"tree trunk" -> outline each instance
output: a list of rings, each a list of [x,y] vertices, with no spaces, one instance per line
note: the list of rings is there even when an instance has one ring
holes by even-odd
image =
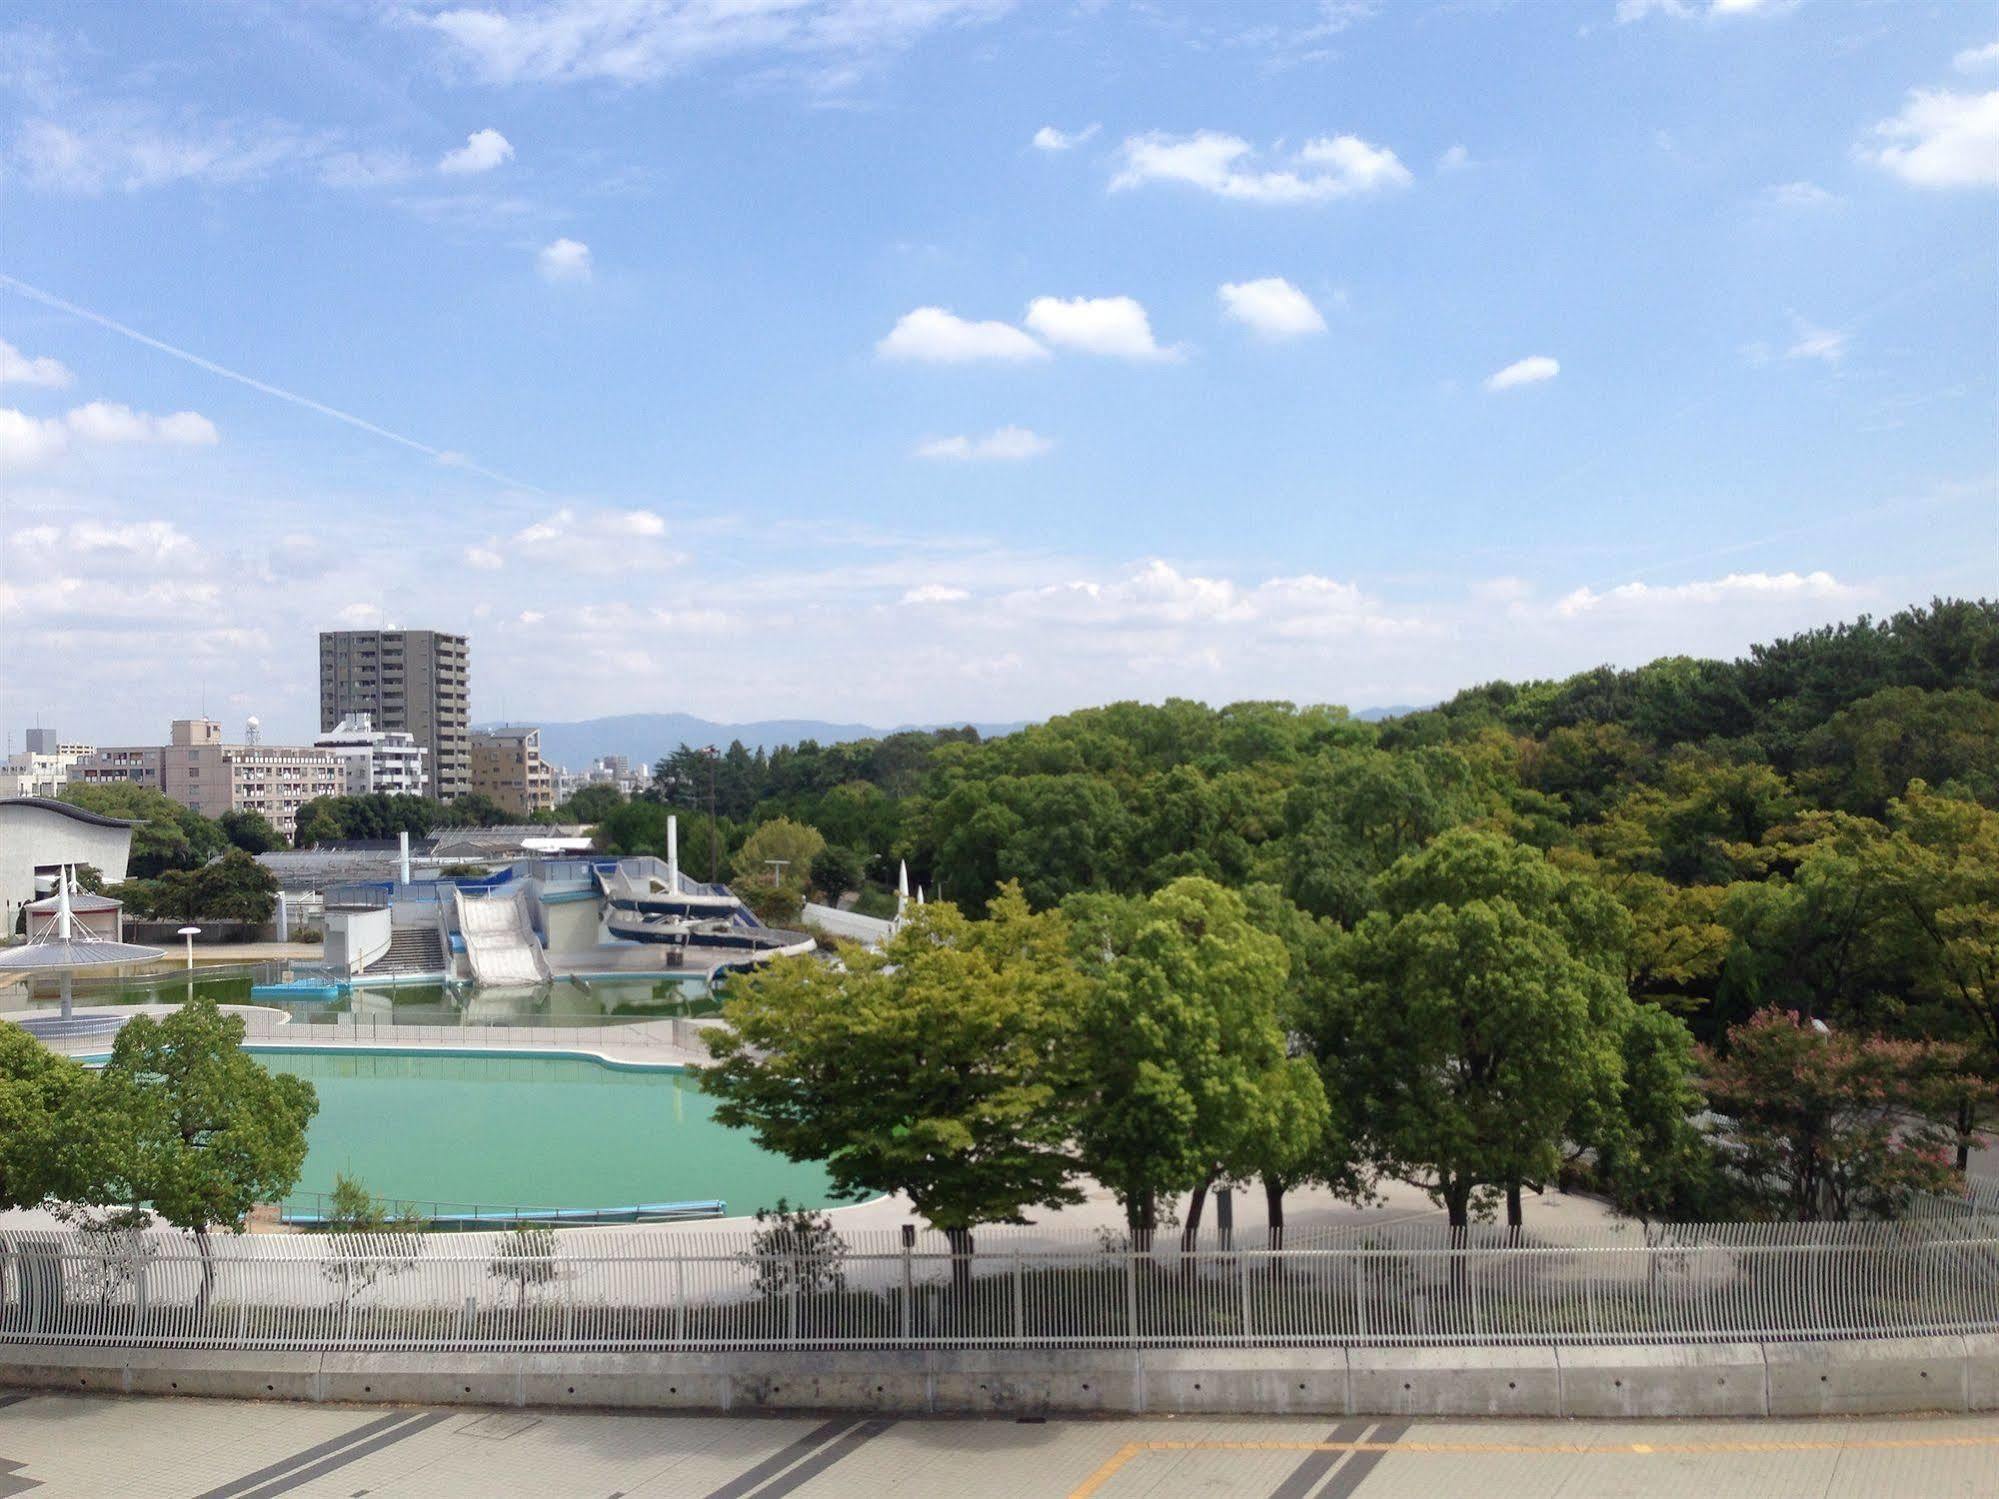
[[[1469,1227],[1469,1202],[1471,1194],[1471,1184],[1454,1178],[1444,1181],[1441,1189],[1447,1211],[1448,1223],[1452,1228],[1462,1230]]]
[[[1968,1095],[1960,1098],[1957,1108],[1956,1127],[1957,1141],[1955,1157],[1955,1169],[1963,1175],[1968,1169],[1970,1151],[1976,1124],[1975,1110],[1971,1099]]]
[[[1133,1192],[1128,1198],[1127,1219],[1131,1237],[1131,1246],[1134,1253],[1148,1255],[1152,1252],[1154,1231],[1156,1227],[1156,1194],[1148,1188]]]
[[[1284,1246],[1284,1185],[1274,1178],[1264,1177],[1263,1183],[1267,1206],[1268,1230],[1268,1248],[1273,1251],[1281,1251]]]
[[[205,1319],[211,1301],[214,1279],[214,1270],[207,1226],[195,1227],[194,1236],[201,1260],[201,1279],[196,1306],[198,1319]]]
[[[951,1284],[953,1297],[962,1300],[968,1296],[972,1286],[972,1257],[974,1250],[973,1230],[967,1227],[948,1228],[944,1230],[951,1259]]]
[[[1506,1187],[1506,1209],[1510,1243],[1519,1243],[1522,1222],[1522,1190],[1521,1183],[1517,1181],[1509,1181]]]
[[[1215,1172],[1211,1173],[1197,1184],[1191,1196],[1187,1217],[1182,1229],[1180,1271],[1182,1280],[1191,1283],[1198,1274],[1195,1252],[1198,1248],[1198,1235],[1207,1197],[1215,1179]]]
[[[1206,1200],[1215,1179],[1215,1173],[1211,1171],[1207,1177],[1197,1184],[1191,1195],[1187,1216],[1182,1230],[1181,1247],[1183,1255],[1194,1253],[1198,1245],[1198,1235],[1204,1212]]]

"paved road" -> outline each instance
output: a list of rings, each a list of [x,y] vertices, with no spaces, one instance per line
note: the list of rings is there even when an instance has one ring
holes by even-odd
[[[1755,1422],[1638,1423],[1264,1420],[989,1421],[715,1418],[606,1413],[437,1410],[70,1395],[11,1396],[0,1410],[0,1498],[267,1499],[285,1495],[372,1499],[526,1495],[539,1499],[893,1499],[897,1496],[952,1499],[1171,1499],[1199,1495],[1276,1499],[1432,1499],[1436,1496],[1691,1499],[1999,1495],[1999,1417]]]

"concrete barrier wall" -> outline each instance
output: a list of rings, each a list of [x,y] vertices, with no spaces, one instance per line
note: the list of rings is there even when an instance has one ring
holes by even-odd
[[[1987,1336],[1784,1344],[1327,1350],[985,1350],[792,1353],[308,1353],[0,1347],[0,1387],[438,1405],[615,1407],[689,1411],[862,1411],[901,1414],[1308,1414],[1634,1418],[1988,1411],[1999,1408],[1999,1334]]]

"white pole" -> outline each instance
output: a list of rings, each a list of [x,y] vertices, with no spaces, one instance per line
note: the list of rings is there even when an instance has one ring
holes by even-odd
[[[69,866],[59,866],[58,881],[58,936],[60,941],[69,942],[72,937],[72,911],[69,899]]]
[[[910,894],[907,864],[904,859],[900,865],[897,890],[897,916],[901,917],[908,903]]]
[[[668,869],[668,894],[677,895],[680,891],[677,833],[677,816],[670,813],[667,823],[666,845]]]
[[[191,972],[194,966],[193,945],[193,933],[185,935],[185,966]]]
[[[402,830],[399,835],[400,873],[400,883],[407,887],[411,882],[411,873],[409,835],[407,830]]]

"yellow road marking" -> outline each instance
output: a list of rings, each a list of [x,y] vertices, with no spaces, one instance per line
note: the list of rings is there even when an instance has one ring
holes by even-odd
[[[1323,1442],[1190,1440],[1130,1442],[1121,1447],[1069,1495],[1069,1499],[1089,1499],[1138,1455],[1149,1452],[1224,1451],[1281,1452],[1504,1454],[1529,1455],[1612,1455],[1693,1454],[1932,1449],[1999,1446],[1999,1435],[1866,1439],[1841,1441],[1780,1440],[1664,1443],[1542,1443],[1379,1441]]]

